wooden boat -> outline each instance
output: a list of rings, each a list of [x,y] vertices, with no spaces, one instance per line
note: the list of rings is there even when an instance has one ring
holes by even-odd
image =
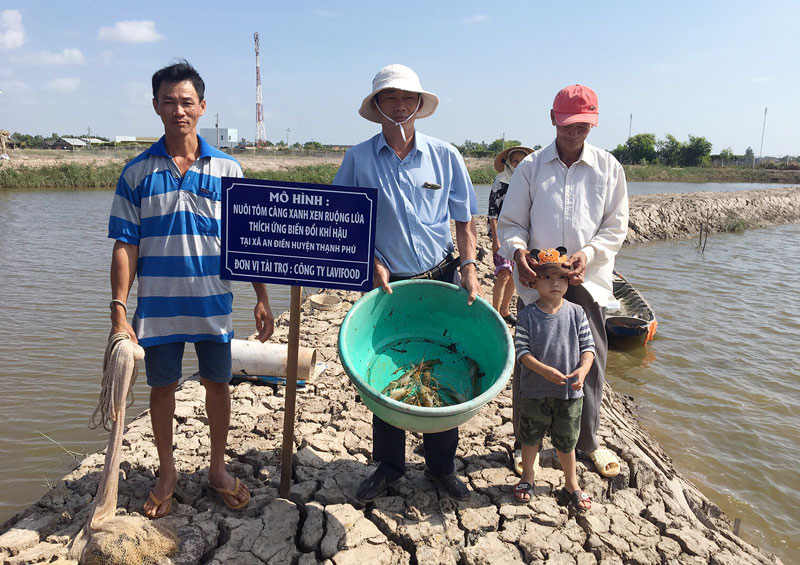
[[[658,324],[654,312],[645,300],[623,275],[614,270],[613,277],[613,299],[608,306],[606,316],[606,329],[609,341],[609,346],[644,345],[654,337]]]

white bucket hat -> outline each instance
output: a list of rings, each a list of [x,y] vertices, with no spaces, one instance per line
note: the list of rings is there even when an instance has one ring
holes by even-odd
[[[380,92],[387,89],[395,89],[418,93],[422,96],[422,106],[416,114],[416,118],[424,118],[433,114],[437,107],[439,102],[438,96],[422,89],[418,76],[413,70],[406,66],[399,64],[393,64],[382,68],[373,78],[372,92],[363,100],[358,113],[367,120],[377,123],[381,123],[381,115],[372,104],[373,98]]]

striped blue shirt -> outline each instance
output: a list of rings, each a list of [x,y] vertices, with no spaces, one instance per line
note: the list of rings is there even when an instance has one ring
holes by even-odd
[[[519,313],[515,336],[516,360],[528,353],[542,363],[558,370],[566,376],[579,367],[581,354],[587,351],[596,352],[595,346],[586,314],[580,306],[564,300],[561,308],[554,314],[545,313],[534,303],[527,306]],[[573,399],[583,396],[583,390],[573,391],[572,386],[576,378],[568,379],[565,384],[558,386],[521,364],[521,397],[526,398],[548,398]]]
[[[414,147],[402,161],[387,143],[382,132],[348,150],[333,181],[335,185],[378,188],[379,193],[377,211],[375,255],[389,270],[392,275],[409,276],[424,272],[436,266],[454,249],[449,220],[468,222],[478,211],[474,190],[462,157],[452,145],[416,131],[414,137]],[[425,182],[440,185],[439,189],[423,188]]]
[[[221,176],[242,177],[242,172],[237,160],[211,147],[199,135],[200,155],[183,177],[175,163],[166,151],[164,137],[127,164],[119,178],[109,220],[109,237],[139,247],[137,270],[138,283],[137,306],[132,325],[142,347],[174,342],[195,342],[207,340],[225,343],[233,339],[232,312],[232,295],[230,282],[220,279]]]

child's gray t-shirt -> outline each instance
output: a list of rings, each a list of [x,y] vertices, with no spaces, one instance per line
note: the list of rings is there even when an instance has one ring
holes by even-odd
[[[515,339],[516,357],[518,361],[524,354],[529,353],[539,361],[558,370],[567,375],[579,366],[581,354],[586,351],[596,352],[595,347],[586,315],[580,306],[565,300],[559,311],[554,314],[546,314],[534,303],[527,306],[519,313]],[[564,385],[556,385],[521,364],[521,397],[526,398],[552,398],[569,399],[583,397],[583,390],[573,390],[571,386],[577,378],[568,379]]]

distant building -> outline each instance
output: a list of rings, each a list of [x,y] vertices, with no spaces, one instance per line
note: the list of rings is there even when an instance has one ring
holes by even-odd
[[[227,128],[201,128],[199,134],[211,145],[217,147],[224,147],[228,148],[235,147],[239,142],[237,129]],[[219,133],[219,139],[217,139],[217,130]]]
[[[50,148],[55,149],[64,150],[68,150],[81,149],[86,147],[87,143],[81,139],[69,137],[60,138],[56,141],[50,144]]]
[[[115,136],[114,141],[115,145],[151,145],[160,139],[157,137],[147,137],[125,136]]]

